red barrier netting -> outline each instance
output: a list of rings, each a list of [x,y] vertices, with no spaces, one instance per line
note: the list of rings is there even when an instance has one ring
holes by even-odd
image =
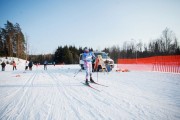
[[[180,55],[173,55],[169,56],[157,56],[144,58],[126,59],[118,59],[118,66],[116,66],[120,69],[125,69],[141,71],[154,71],[169,72],[180,73]]]

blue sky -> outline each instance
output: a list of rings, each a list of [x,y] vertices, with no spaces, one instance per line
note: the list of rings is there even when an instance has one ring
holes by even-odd
[[[81,46],[84,47],[86,46],[101,50],[106,47],[110,47],[114,45],[118,45],[121,47],[124,41],[129,41],[133,39],[137,41],[141,40],[143,43],[147,43],[151,40],[159,38],[163,30],[167,27],[174,32],[179,42],[180,36],[180,0],[0,0],[0,27],[3,27],[7,20],[13,23],[19,23],[21,27],[24,34],[28,36],[28,40],[30,45],[30,53],[35,54],[53,53],[59,45],[74,45],[77,47]]]

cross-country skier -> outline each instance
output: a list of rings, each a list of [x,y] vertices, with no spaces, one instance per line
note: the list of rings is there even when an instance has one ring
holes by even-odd
[[[6,65],[4,61],[1,63],[2,69],[2,71],[5,71],[5,67]]]
[[[28,70],[28,61],[26,61],[25,66],[25,70]]]
[[[44,64],[44,70],[47,70],[47,63],[48,63],[45,59]]]
[[[86,70],[86,79],[85,83],[88,84],[89,84],[88,82],[88,78],[90,75],[90,81],[93,82],[95,81],[92,79],[92,62],[94,58],[95,60],[95,55],[91,52],[88,51],[90,50],[86,47],[85,46],[83,56],[82,57],[84,62],[84,66]]]
[[[16,62],[14,60],[12,64],[13,66],[13,71],[18,69],[16,67]]]
[[[32,70],[33,63],[30,59],[28,66],[29,66],[29,70]]]

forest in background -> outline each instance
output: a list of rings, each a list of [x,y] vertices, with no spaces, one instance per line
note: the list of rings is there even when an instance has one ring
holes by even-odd
[[[165,28],[159,38],[152,40],[151,39],[147,46],[146,44],[145,44],[141,41],[132,40],[124,42],[122,47],[118,46],[120,45],[115,45],[111,47],[107,48],[105,48],[101,51],[108,53],[108,54],[117,64],[117,59],[120,58],[142,58],[154,56],[165,55],[180,55],[180,47],[178,43],[178,40],[173,32],[169,28]],[[59,46],[56,50],[54,54],[44,55],[43,57],[50,62],[54,61],[58,64],[63,64],[61,63],[70,64],[78,64],[79,62],[79,55],[84,52],[83,51],[84,47],[80,47],[78,48],[74,46],[69,46],[65,45],[67,46]],[[91,52],[92,51],[96,51],[97,50],[93,50],[93,48],[89,48]],[[37,55],[40,56],[41,56],[42,59],[42,55]],[[38,61],[38,60],[39,59],[35,60]],[[42,61],[42,60],[44,59],[39,60]]]
[[[162,32],[159,38],[152,40],[147,44],[146,44],[142,42],[144,40],[135,41],[137,40],[132,39],[129,41],[124,42],[122,47],[115,45],[109,48],[105,48],[103,51],[107,52],[114,61],[117,61],[118,58],[143,58],[147,57],[156,56],[163,55],[161,56],[170,55],[180,55],[180,48],[177,37],[176,37],[175,33],[168,28],[165,28]]]
[[[47,60],[49,63],[56,62],[56,64],[78,64],[79,62],[79,55],[84,52],[83,51],[84,47],[88,47],[88,46],[81,47],[77,48],[76,46],[69,45],[61,46],[61,45],[57,47],[56,51],[52,54],[29,55],[28,51],[29,51],[27,40],[25,38],[18,23],[14,24],[8,21],[7,22],[4,27],[5,28],[0,28],[0,57],[17,57],[19,58],[31,60],[35,63],[39,63],[43,64],[43,61]],[[116,63],[118,58],[141,58],[160,55],[179,55],[180,53],[180,47],[178,43],[178,40],[174,32],[169,29],[170,28],[165,28],[162,32],[159,38],[152,40],[147,44],[146,44],[142,42],[144,40],[136,40],[132,39],[123,43],[123,46],[115,45],[111,47],[105,48],[102,51],[106,52],[115,62]],[[89,47],[89,48],[91,52],[94,49]]]
[[[26,43],[24,35],[21,30],[20,25],[18,23],[14,24],[8,21],[6,22],[8,23],[4,24],[4,28],[0,28],[0,56],[3,57],[1,56],[10,57],[16,57],[24,59],[26,58]]]

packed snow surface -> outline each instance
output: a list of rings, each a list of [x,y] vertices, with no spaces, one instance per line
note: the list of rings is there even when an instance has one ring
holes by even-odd
[[[43,66],[33,66],[33,71],[24,71],[24,63],[17,64],[17,70],[12,71],[12,65],[7,65],[4,72],[0,71],[0,120],[9,120],[13,119],[20,120],[119,120],[123,119],[132,120],[180,120],[180,74],[167,73],[134,71],[126,72],[117,72],[114,70],[108,73],[104,72],[94,72],[93,77],[95,81],[106,86],[102,86],[90,83],[90,85],[99,90],[99,91],[88,87],[83,84],[85,79],[85,71],[81,70],[78,74],[80,67],[79,65],[48,65],[48,70],[44,71]]]

